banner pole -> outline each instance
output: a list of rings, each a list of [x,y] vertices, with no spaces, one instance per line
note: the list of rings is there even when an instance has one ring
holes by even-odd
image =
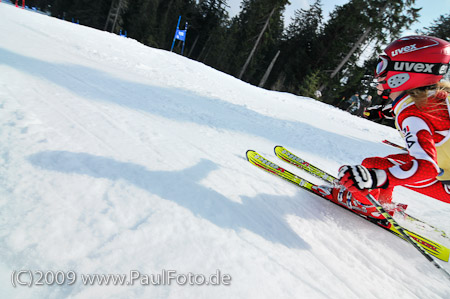
[[[178,21],[176,30],[173,41],[171,48],[170,52],[171,51],[172,53],[173,49],[176,39],[176,32],[178,31],[181,18],[181,16],[180,14]]]
[[[185,36],[183,42],[181,53],[182,56],[183,54],[185,45],[185,41],[187,34],[188,22],[186,22],[185,27]]]

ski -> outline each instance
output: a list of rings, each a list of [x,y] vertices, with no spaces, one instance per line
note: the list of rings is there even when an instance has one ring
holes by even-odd
[[[321,169],[302,159],[288,150],[282,146],[278,145],[274,147],[274,151],[277,157],[305,171],[314,176],[334,185],[337,185],[337,178]],[[443,238],[448,238],[445,232],[417,218],[412,216],[405,212],[407,205],[395,203],[393,203],[391,208],[388,209],[394,211],[402,215],[404,219],[411,222],[420,223],[420,226],[425,230],[433,231],[440,234]]]
[[[331,200],[330,195],[325,192],[318,186],[270,161],[265,158],[253,150],[248,150],[246,154],[247,159],[250,163],[291,183],[307,191],[315,194],[333,203]],[[447,262],[449,259],[450,249],[440,244],[430,240],[416,233],[404,229],[404,231],[416,241],[425,251],[439,259]],[[387,220],[370,218],[364,216],[344,206],[335,204],[352,212],[364,219],[369,221],[403,239],[405,239],[398,230],[393,227]]]
[[[334,185],[337,183],[337,178],[332,175],[326,172],[306,161],[297,156],[282,146],[278,145],[274,147],[274,151],[277,157],[305,171],[314,176]]]

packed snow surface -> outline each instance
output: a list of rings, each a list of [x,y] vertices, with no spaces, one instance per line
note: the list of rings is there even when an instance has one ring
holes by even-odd
[[[450,282],[408,243],[332,204],[258,169],[246,161],[245,154],[249,148],[297,173],[302,172],[276,159],[273,152],[274,145],[284,145],[299,156],[335,174],[340,165],[360,163],[364,157],[394,153],[399,150],[380,143],[384,138],[401,144],[401,139],[395,130],[357,117],[312,99],[258,88],[175,53],[147,47],[133,40],[0,3],[0,298],[387,298],[450,298]],[[394,193],[395,201],[408,204],[409,213],[450,233],[450,206],[399,187]],[[85,285],[82,274],[129,274],[132,270],[147,275],[176,271],[181,283],[150,285],[139,279],[132,285]],[[15,276],[21,270],[20,282],[30,282],[30,273],[37,281],[39,273],[60,273],[60,279],[70,271],[78,276],[76,282],[38,286],[11,286]],[[220,285],[181,285],[188,274],[209,276],[218,273],[227,280]],[[445,246],[450,246],[449,239],[439,239]],[[449,271],[449,263],[439,262]]]

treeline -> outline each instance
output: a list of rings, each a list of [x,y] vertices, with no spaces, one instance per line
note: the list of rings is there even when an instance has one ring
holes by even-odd
[[[227,0],[34,0],[26,3],[50,12],[52,16],[70,21],[74,19],[81,24],[117,33],[126,31],[128,37],[133,38],[144,44],[161,49],[170,49],[179,15],[182,15],[181,30],[188,24],[184,55],[253,84],[276,90],[314,97],[317,90],[322,90],[322,101],[334,103],[343,96],[350,97],[356,90],[364,94],[369,90],[364,76],[372,73],[380,47],[399,35],[418,19],[420,9],[414,7],[415,0],[351,0],[346,4],[337,7],[324,19],[321,1],[317,0],[306,10],[298,10],[292,20],[284,20],[283,16],[288,0],[242,0],[240,13],[231,19],[227,12]],[[444,15],[421,33],[430,33],[448,40],[449,17]],[[180,53],[180,42],[174,50]],[[360,59],[363,51],[367,59]]]

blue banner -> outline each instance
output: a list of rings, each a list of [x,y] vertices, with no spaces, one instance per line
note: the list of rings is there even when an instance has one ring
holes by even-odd
[[[181,30],[177,29],[176,33],[175,38],[182,41],[185,41],[186,35],[186,30]]]

